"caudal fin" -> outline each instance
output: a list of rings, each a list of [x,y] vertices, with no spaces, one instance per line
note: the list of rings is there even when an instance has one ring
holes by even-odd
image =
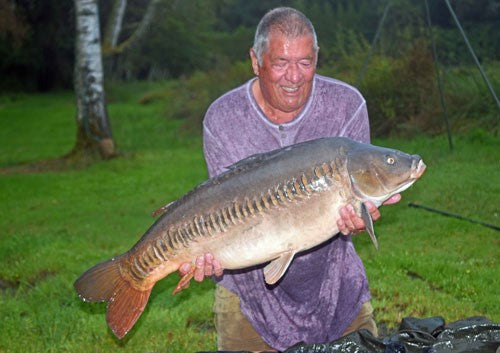
[[[75,281],[74,286],[79,296],[84,301],[97,302],[108,301],[106,320],[113,333],[120,339],[126,335],[141,315],[148,301],[151,289],[142,291],[132,287],[128,281],[122,277],[119,266],[120,258],[115,258],[98,264],[87,271]]]

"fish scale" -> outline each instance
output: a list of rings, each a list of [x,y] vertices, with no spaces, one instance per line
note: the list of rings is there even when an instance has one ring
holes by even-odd
[[[350,203],[364,220],[371,238],[377,244],[370,215],[363,203],[370,200],[378,206],[385,200],[411,186],[424,173],[425,165],[419,156],[408,154],[394,150],[356,142],[346,138],[335,137],[314,140],[249,157],[229,167],[228,171],[201,184],[178,200],[170,203],[154,212],[160,216],[139,241],[126,253],[94,266],[77,279],[75,287],[79,296],[86,301],[108,301],[106,319],[110,328],[118,338],[124,337],[142,313],[155,283],[178,269],[184,263],[191,263],[191,271],[184,275],[174,290],[174,294],[186,287],[193,275],[196,258],[210,252],[224,269],[237,269],[267,263],[263,270],[265,282],[275,285],[284,275],[295,254],[325,242],[338,232],[339,209]]]
[[[242,209],[238,202],[233,202],[232,206],[223,208],[207,215],[202,216],[202,219],[206,219],[210,220],[210,224],[203,222],[203,226],[200,226],[199,218],[195,216],[192,221],[176,229],[169,230],[170,234],[174,234],[174,243],[181,243],[185,247],[189,246],[188,241],[197,241],[197,237],[205,235],[205,232],[201,230],[206,228],[211,236],[224,229],[224,231],[232,225],[236,225],[240,222],[244,221],[246,217],[241,210]],[[253,198],[255,207],[249,213],[247,210],[246,214],[259,214],[272,207],[280,206],[278,199],[293,202],[296,196],[303,196],[303,192],[298,190],[307,191],[309,196],[313,191],[312,185],[319,180],[325,179],[325,176],[319,171],[321,167],[317,166],[313,168],[315,178],[311,178],[308,182],[306,176],[302,173],[301,180],[302,183],[295,186],[297,182],[295,178],[290,181],[284,183],[284,188],[286,197],[279,197],[280,185],[266,191],[267,192]],[[260,212],[255,213],[255,208]],[[176,240],[178,235],[180,241]],[[222,224],[217,223],[221,220]],[[197,232],[194,231],[196,226]]]

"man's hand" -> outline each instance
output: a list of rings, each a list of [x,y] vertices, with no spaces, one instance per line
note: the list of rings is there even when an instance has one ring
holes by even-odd
[[[346,206],[341,208],[339,212],[341,217],[337,222],[338,227],[340,232],[345,235],[362,233],[365,229],[365,225],[364,220],[357,216],[352,205],[350,204]],[[370,200],[365,203],[369,211],[374,222],[380,218],[380,213],[378,209]],[[387,205],[393,204],[399,202],[401,198],[401,194],[395,194],[382,204]]]
[[[223,270],[218,260],[214,259],[213,254],[208,253],[203,256],[198,257],[195,262],[194,280],[200,282],[207,276],[211,276],[213,275],[218,276],[222,276]],[[179,275],[183,276],[191,270],[192,263],[187,262],[182,264],[179,268]]]

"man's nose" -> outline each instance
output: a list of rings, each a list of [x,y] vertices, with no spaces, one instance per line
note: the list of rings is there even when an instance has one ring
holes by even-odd
[[[290,82],[295,83],[300,81],[302,77],[302,74],[298,65],[298,63],[290,63],[288,66],[285,78]]]

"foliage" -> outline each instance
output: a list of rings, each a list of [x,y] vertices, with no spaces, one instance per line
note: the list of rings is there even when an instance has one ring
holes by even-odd
[[[116,61],[114,69],[110,74],[115,78],[122,79],[159,79],[179,76],[207,67],[210,56],[207,42],[206,33],[211,29],[214,18],[212,1],[195,2],[163,1],[156,12],[153,22],[148,30],[147,39],[138,44],[135,50],[124,53]],[[132,16],[134,11],[128,11]]]
[[[345,58],[345,52],[358,51],[352,45],[362,44],[366,54],[366,43],[371,42],[387,2],[372,0],[317,0],[313,2],[301,0],[274,0],[264,1],[224,0],[182,1],[162,0],[146,39],[138,47],[122,56],[106,59],[106,78],[133,80],[176,78],[224,66],[246,59],[256,26],[262,15],[271,8],[278,6],[293,6],[303,11],[315,24],[321,49],[320,64],[330,65]],[[70,88],[72,84],[74,53],[74,6],[72,1],[55,1],[0,0],[0,74],[2,78],[0,90],[46,91],[61,88]],[[391,6],[377,46],[380,54],[395,57],[409,50],[413,45],[414,39],[423,37],[426,30],[425,11],[421,0],[391,0]],[[490,0],[452,2],[456,13],[467,33],[472,45],[483,62],[499,60],[498,17],[499,8]],[[440,59],[447,65],[467,65],[471,63],[470,56],[443,0],[429,2]],[[127,10],[121,39],[126,38],[132,33],[144,12],[149,0],[132,0],[127,2]],[[108,20],[113,1],[99,1],[102,27]]]
[[[140,100],[143,103],[147,103],[152,100],[161,99],[166,103],[166,116],[178,119],[184,119],[183,128],[200,132],[201,130],[201,124],[205,113],[209,106],[214,100],[227,91],[240,85],[252,76],[250,64],[246,62],[237,62],[228,69],[213,70],[208,72],[198,72],[186,79],[182,79],[160,91],[154,91],[146,93]]]
[[[360,88],[366,98],[369,108],[373,133],[377,136],[395,132],[421,131],[432,132],[441,131],[442,121],[436,122],[435,115],[439,108],[439,97],[435,77],[435,68],[431,53],[423,43],[419,42],[405,54],[395,59],[391,59],[387,57],[377,57],[370,68]]]
[[[146,311],[124,341],[116,340],[105,324],[105,305],[84,303],[76,297],[72,284],[79,274],[95,263],[127,250],[153,222],[150,212],[178,197],[206,178],[200,137],[185,134],[181,137],[175,132],[182,120],[163,118],[164,102],[137,103],[145,92],[176,82],[157,83],[109,84],[110,114],[122,157],[106,162],[99,162],[83,169],[56,170],[37,173],[0,173],[0,191],[2,195],[0,227],[0,352],[138,352],[157,351],[178,353],[215,350],[215,333],[212,321],[213,284],[209,281],[193,283],[189,289],[176,296],[170,294],[179,277],[174,274],[156,285]],[[475,224],[407,207],[406,202],[416,202],[494,224],[500,224],[496,199],[500,191],[498,182],[499,137],[481,129],[456,137],[454,153],[448,152],[445,136],[376,140],[375,143],[422,155],[428,167],[423,179],[404,193],[402,203],[381,208],[382,216],[375,226],[381,247],[376,253],[366,233],[355,237],[356,246],[364,262],[370,281],[377,322],[392,329],[406,316],[444,316],[447,322],[475,315],[484,315],[494,321],[500,320],[498,268],[499,246],[495,231]],[[74,127],[67,116],[74,113],[71,93],[0,96],[0,130],[4,143],[0,145],[0,166],[58,156],[71,149]]]
[[[386,3],[373,0],[321,0],[310,2],[301,0],[258,2],[239,0],[210,0],[199,2],[165,0],[161,4],[145,41],[125,55],[107,60],[105,80],[153,80],[176,78],[181,80],[164,88],[151,90],[141,98],[143,102],[160,98],[166,101],[164,115],[184,119],[183,129],[198,129],[206,109],[213,100],[226,91],[241,84],[252,76],[248,59],[248,49],[251,45],[256,23],[269,8],[281,5],[293,6],[303,11],[315,23],[320,45],[319,72],[356,85]],[[429,33],[422,1],[409,0],[391,1],[389,12],[359,88],[367,99],[374,135],[421,132],[440,133],[445,127],[439,95]],[[4,7],[7,20],[0,24],[0,72],[5,90],[48,90],[58,86],[70,87],[73,67],[73,51],[74,31],[72,2],[57,3],[49,0],[43,5],[16,0],[17,7],[4,6],[11,0],[0,0],[0,11]],[[453,128],[459,130],[478,125],[498,131],[498,111],[474,68],[463,68],[472,65],[472,60],[446,6],[441,2],[429,2],[445,95],[445,99]],[[498,33],[493,15],[498,12],[488,0],[481,0],[482,6],[489,11],[478,11],[469,0],[453,5],[497,92],[498,88]],[[148,0],[128,1],[123,36],[128,36],[141,16]],[[102,22],[106,22],[111,6],[110,2],[100,1]],[[47,18],[53,15],[56,20],[46,25]]]
[[[499,134],[500,130],[500,110],[491,94],[487,88],[477,68],[468,66],[469,67],[456,67],[444,72],[444,80],[447,104],[452,121],[452,127],[454,131],[465,131],[481,127],[488,130],[492,133]],[[488,63],[485,66],[486,73],[490,78],[500,77],[500,66],[498,62],[496,63]],[[500,81],[491,81],[498,98],[500,90]]]
[[[384,55],[375,55],[369,62],[364,75],[360,77],[361,69],[367,57],[360,51],[349,51],[341,60],[318,68],[321,74],[339,78],[353,85],[357,85],[367,101],[371,122],[372,136],[399,135],[412,135],[416,133],[438,134],[444,132],[446,128],[436,73],[437,66],[439,67],[442,84],[443,97],[452,131],[462,131],[479,126],[489,129],[494,133],[498,133],[499,111],[495,101],[488,90],[477,68],[473,66],[446,68],[435,62],[428,42],[422,39],[411,42],[412,46],[395,57]],[[484,65],[487,75],[492,78],[498,77],[499,62],[489,62]],[[498,93],[500,82],[492,80],[493,89]]]
[[[463,38],[455,28],[436,28],[435,33],[437,52],[439,61],[443,64],[449,66],[472,65],[474,62]],[[473,26],[467,25],[464,29],[478,59],[483,64],[487,63],[491,57],[491,53],[500,53],[500,43],[496,37],[495,32],[499,31],[499,26],[494,24],[487,23],[481,26]]]
[[[37,1],[23,1],[1,0],[0,7],[5,6],[15,10],[2,14],[10,17],[0,18],[0,23],[4,21],[16,23],[17,30],[13,32],[11,27],[0,26],[0,77],[0,91],[19,91],[24,90],[47,91],[70,86],[72,81],[74,50],[74,14],[72,1],[59,1],[55,0]]]

